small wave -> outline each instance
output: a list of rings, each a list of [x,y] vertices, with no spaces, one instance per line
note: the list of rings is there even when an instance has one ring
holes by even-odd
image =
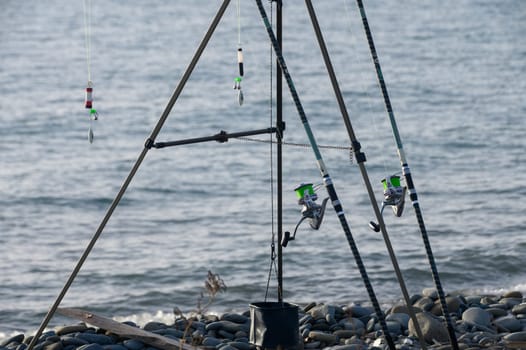
[[[175,318],[173,313],[171,313],[161,310],[156,311],[158,312],[153,313],[143,312],[141,313],[122,316],[117,316],[113,317],[114,320],[120,322],[130,321],[142,327],[149,322],[161,322],[167,324],[172,324]]]

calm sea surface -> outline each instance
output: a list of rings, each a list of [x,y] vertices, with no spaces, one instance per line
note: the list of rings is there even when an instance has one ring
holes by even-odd
[[[126,178],[220,5],[220,1],[92,1],[90,75],[94,85],[94,104],[101,118],[93,123],[94,143],[88,143],[89,118],[83,102],[88,76],[82,1],[3,1],[0,13],[0,297],[0,339],[16,332],[34,332],[55,300]],[[526,123],[526,2],[518,0],[490,1],[372,1],[365,2],[369,20],[423,211],[442,284],[446,292],[497,293],[512,289],[526,292]],[[275,220],[276,149],[267,143],[232,140],[224,144],[210,143],[151,150],[60,306],[80,307],[119,319],[170,321],[175,306],[186,312],[195,310],[208,270],[219,274],[229,289],[210,305],[211,312],[240,311],[265,298]],[[245,73],[242,85],[246,103],[240,108],[232,85],[237,73],[238,21],[233,0],[156,141],[166,141],[263,128],[273,125],[275,82],[267,34],[254,2],[242,0],[240,21]],[[380,203],[382,197],[381,178],[400,171],[399,160],[354,1],[315,1],[315,7],[357,136],[367,156],[367,169]],[[285,300],[293,302],[370,302],[338,220],[331,207],[319,232],[301,225],[295,241],[283,250]],[[350,145],[303,1],[284,1],[284,56],[319,145],[344,146]],[[377,297],[383,306],[399,301],[402,295],[381,236],[367,228],[374,215],[358,167],[349,160],[348,150],[320,149],[345,210]],[[434,286],[414,212],[408,202],[404,216],[396,218],[386,209],[385,219],[410,295]],[[309,147],[284,146],[284,230],[293,230],[301,214],[292,189],[303,182],[321,182],[314,157]],[[302,144],[308,141],[287,89],[284,93],[285,142]],[[276,298],[276,275],[271,273],[269,299]],[[55,315],[49,327],[74,321]]]

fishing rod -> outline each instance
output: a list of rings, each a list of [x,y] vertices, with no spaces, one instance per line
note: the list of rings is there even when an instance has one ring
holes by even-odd
[[[376,199],[365,165],[366,158],[364,153],[360,152],[361,147],[354,132],[349,114],[344,101],[330,58],[313,5],[311,0],[305,0],[305,1],[316,36],[330,79],[341,113],[354,152],[356,156],[356,160],[358,165],[369,196],[370,201],[374,211],[395,272],[410,316],[413,321],[422,349],[426,350],[426,344],[418,321],[414,310],[399,266],[381,213],[377,203]]]
[[[412,203],[421,233],[432,274],[433,279],[436,287],[447,328],[452,348],[455,350],[459,349],[455,331],[452,324],[447,305],[444,292],[440,280],[423,217],[422,211],[419,204],[417,193],[403,148],[403,146],[388,93],[375,47],[373,39],[362,0],[356,0],[363,24],[371,55],[375,68],[377,77],[382,93],[386,110],[388,114],[392,130],[395,140],[404,178],[409,191]]]
[[[174,91],[161,116],[144,145],[143,149],[109,208],[95,233],[82,255],[54,303],[49,310],[36,333],[31,340],[27,350],[32,350],[59,306],[94,246],[112,215],[121,200],[148,152],[152,147],[156,138],[161,130],[175,103],[182,92],[185,85],[198,62],[211,37],[224,14],[231,0],[224,0],[203,38],[190,63],[186,69],[178,85]]]
[[[330,198],[353,254],[370,299],[389,347],[392,350],[396,349],[395,345],[387,327],[386,321],[375,294],[359,252],[353,237],[343,209],[330,176],[326,168],[306,115],[291,77],[287,67],[278,42],[269,21],[261,0],[255,0],[261,16],[274,49],[275,54],[290,91],[300,118],[308,138],[324,183]],[[363,156],[358,151],[357,156]]]

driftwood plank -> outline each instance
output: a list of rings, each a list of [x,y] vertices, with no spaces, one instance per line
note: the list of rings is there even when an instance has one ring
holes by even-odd
[[[57,312],[62,315],[80,320],[97,327],[111,332],[125,338],[136,339],[160,349],[169,350],[178,350],[182,349],[187,350],[194,350],[199,349],[198,347],[183,343],[175,339],[169,338],[135,327],[122,323],[113,320],[81,309],[67,308],[58,308]]]

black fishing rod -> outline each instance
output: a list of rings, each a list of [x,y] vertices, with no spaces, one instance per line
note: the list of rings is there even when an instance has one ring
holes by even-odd
[[[384,315],[381,309],[369,279],[358,249],[353,237],[342,207],[331,178],[326,168],[306,115],[287,67],[280,48],[263,6],[261,0],[256,0],[257,5],[271,42],[274,48],[274,51],[283,74],[288,86],[309,141],[317,162],[323,181],[347,239],[369,296],[387,342],[390,349],[395,350],[396,348],[387,326]],[[362,157],[363,153],[357,152],[356,155]]]
[[[38,330],[31,340],[27,350],[32,350],[59,306],[90,253],[116,208],[120,202],[133,178],[138,170],[148,152],[152,147],[156,138],[161,130],[173,107],[200,58],[229,4],[231,0],[224,0],[208,29],[178,85],[174,91],[170,99],[157,123],[145,143],[144,147],[113,201],[96,231],[61,291],[59,295],[47,313]]]
[[[381,213],[365,166],[366,157],[364,153],[360,152],[361,147],[354,132],[349,114],[345,104],[341,90],[339,86],[327,48],[311,0],[305,0],[305,1],[316,36],[330,79],[341,113],[349,138],[351,142],[356,161],[358,165],[368,193],[370,201],[374,211],[395,272],[410,316],[413,321],[422,349],[426,350],[426,343],[414,310],[399,266]]]
[[[455,350],[459,349],[455,331],[450,318],[444,292],[442,287],[432,251],[422,213],[418,200],[417,193],[405,154],[389,96],[382,72],[378,57],[362,0],[356,0],[360,13],[372,58],[375,68],[378,81],[383,95],[385,107],[389,117],[393,134],[397,145],[397,149],[404,177],[410,194],[410,198],[414,209],[421,233],[432,274],[447,327],[452,348]]]

